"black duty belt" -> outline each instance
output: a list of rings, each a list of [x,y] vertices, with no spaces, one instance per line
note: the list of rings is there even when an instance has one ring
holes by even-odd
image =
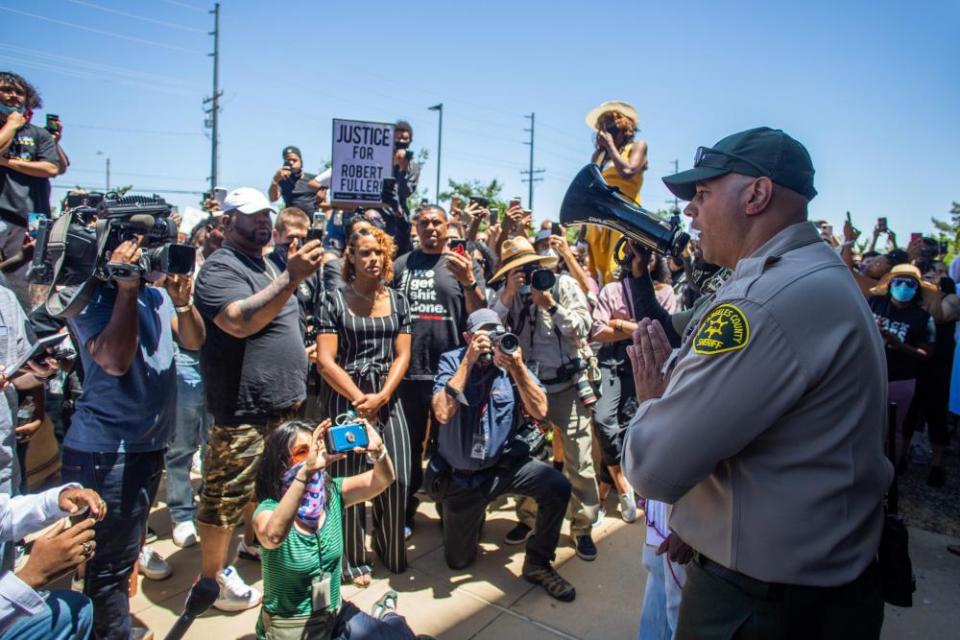
[[[804,599],[814,600],[843,598],[870,587],[870,582],[878,580],[878,567],[875,560],[857,578],[847,584],[829,587],[822,587],[769,582],[762,581],[726,567],[697,552],[694,557],[694,562],[710,574],[734,586],[753,597],[772,602],[782,602],[787,600]]]

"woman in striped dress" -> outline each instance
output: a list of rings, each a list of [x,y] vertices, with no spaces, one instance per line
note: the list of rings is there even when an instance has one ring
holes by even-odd
[[[329,388],[326,401],[327,415],[334,419],[351,411],[377,425],[396,467],[396,482],[373,500],[373,548],[390,571],[401,574],[407,566],[404,532],[405,503],[411,464],[408,431],[400,398],[394,394],[410,363],[411,347],[409,305],[403,295],[385,286],[393,277],[392,260],[394,244],[390,237],[375,227],[361,227],[351,234],[344,252],[343,275],[346,286],[330,293],[319,311],[317,349],[318,368]],[[358,586],[369,585],[372,568],[365,554],[365,505],[359,504],[347,510],[344,525],[344,575]],[[362,458],[349,457],[333,465],[332,474],[337,477],[348,477],[364,471],[367,465]]]

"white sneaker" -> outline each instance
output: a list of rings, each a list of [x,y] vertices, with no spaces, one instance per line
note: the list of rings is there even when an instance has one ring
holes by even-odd
[[[638,514],[636,501],[632,490],[627,493],[620,495],[619,500],[621,515],[622,520],[627,523],[631,523],[637,520]]]
[[[257,589],[246,584],[233,566],[229,566],[217,574],[217,581],[220,586],[220,594],[213,606],[222,611],[242,611],[259,605],[262,599],[262,593]]]
[[[249,545],[241,538],[238,548],[238,557],[244,559],[257,562],[261,561],[261,547],[256,543]]]
[[[592,527],[598,527],[602,522],[606,515],[606,509],[605,505],[601,504],[594,521],[592,524]]]
[[[181,548],[185,548],[193,546],[197,544],[198,536],[196,528],[193,521],[186,521],[175,524],[172,533],[172,539],[175,545]]]
[[[148,579],[153,580],[162,580],[168,578],[172,573],[172,568],[161,555],[150,546],[144,546],[141,551],[139,557],[140,572]]]

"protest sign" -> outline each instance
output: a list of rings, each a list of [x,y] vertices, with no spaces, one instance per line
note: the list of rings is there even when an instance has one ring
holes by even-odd
[[[383,204],[382,195],[384,180],[392,177],[394,146],[394,128],[392,124],[333,119],[332,173],[330,187],[330,200],[333,207],[342,208],[361,206],[375,207]]]

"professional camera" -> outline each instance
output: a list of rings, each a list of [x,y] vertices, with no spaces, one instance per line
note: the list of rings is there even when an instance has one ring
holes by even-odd
[[[521,267],[521,271],[524,273],[525,283],[519,291],[522,296],[527,296],[531,295],[532,289],[542,292],[550,291],[556,283],[556,276],[553,271],[543,268],[534,262]]]
[[[509,332],[501,326],[488,332],[488,336],[490,339],[494,349],[498,350],[506,355],[512,355],[519,349],[520,345],[518,337],[514,334]],[[488,364],[492,362],[493,358],[493,352],[481,354],[480,359],[481,363]]]
[[[57,317],[70,317],[83,309],[97,282],[137,279],[149,273],[177,274],[185,275],[193,272],[196,250],[191,246],[177,243],[177,224],[171,217],[172,207],[158,196],[120,196],[114,193],[103,194],[92,193],[67,197],[64,214],[53,221],[41,220],[30,278],[32,282],[52,286],[47,301],[47,311]],[[140,237],[141,257],[137,264],[110,263],[109,256],[122,242]],[[54,295],[56,287],[78,287],[73,296],[65,303],[62,295]]]

